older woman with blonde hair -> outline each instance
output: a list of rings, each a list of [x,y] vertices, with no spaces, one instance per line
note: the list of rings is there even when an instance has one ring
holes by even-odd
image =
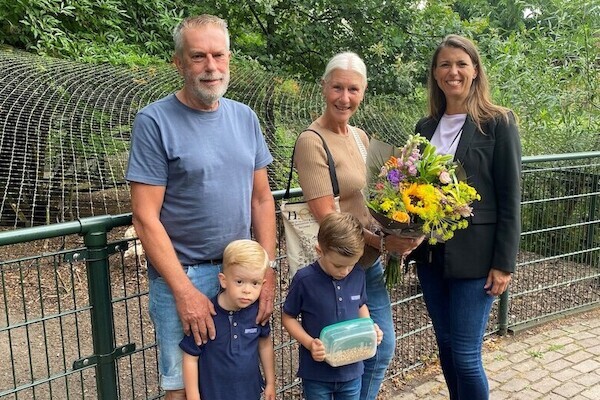
[[[359,56],[351,52],[345,52],[336,55],[329,61],[321,80],[322,92],[325,103],[324,111],[308,128],[299,135],[296,145],[294,160],[303,194],[315,218],[320,221],[327,215],[337,211],[328,167],[327,158],[320,135],[327,144],[333,158],[339,186],[339,203],[341,211],[350,213],[360,220],[364,228],[365,252],[358,264],[366,270],[366,281],[367,303],[371,317],[379,326],[384,334],[375,356],[365,361],[365,371],[362,379],[361,400],[372,400],[376,398],[387,368],[393,356],[395,347],[395,332],[392,318],[390,300],[384,281],[383,268],[379,254],[382,239],[386,241],[385,246],[389,251],[400,254],[408,253],[419,244],[420,240],[387,236],[382,238],[374,232],[374,224],[366,206],[363,191],[367,182],[364,152],[370,143],[365,131],[348,124],[350,119],[358,109],[364,97],[367,86],[367,73],[365,64]]]

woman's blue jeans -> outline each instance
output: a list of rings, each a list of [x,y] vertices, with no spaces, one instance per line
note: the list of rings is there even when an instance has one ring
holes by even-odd
[[[494,298],[486,293],[484,286],[487,278],[475,279],[444,279],[442,266],[444,258],[443,252],[433,252],[433,263],[418,265],[417,272],[428,311],[433,323],[439,350],[439,358],[451,400],[489,400],[489,385],[483,366],[481,353],[484,334]]]
[[[375,356],[364,361],[364,373],[362,378],[362,382],[360,400],[375,400],[388,367],[393,357],[395,348],[395,331],[393,323],[389,293],[385,285],[382,262],[378,259],[370,268],[366,270],[366,280],[367,304],[371,317],[383,332],[383,338],[377,349]]]

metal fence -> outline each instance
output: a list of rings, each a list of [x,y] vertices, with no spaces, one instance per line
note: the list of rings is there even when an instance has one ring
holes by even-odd
[[[0,233],[0,379],[0,399],[151,399],[163,397],[159,389],[154,332],[147,313],[147,281],[144,259],[134,239],[127,237],[126,227],[131,223],[131,215],[88,217],[77,221]],[[519,329],[562,314],[595,306],[600,303],[599,271],[600,255],[600,152],[581,154],[523,158],[523,232],[518,264],[509,298],[496,302],[488,328],[488,334],[509,329]],[[421,365],[435,355],[435,341],[414,271],[408,269],[401,283],[391,291],[397,338],[396,355],[388,374],[388,379]],[[300,399],[299,381],[295,377],[298,347],[281,327],[281,307],[289,282],[285,258],[282,253],[279,258],[279,289],[272,326],[276,357],[278,399]],[[274,196],[280,199],[282,192],[277,191]]]

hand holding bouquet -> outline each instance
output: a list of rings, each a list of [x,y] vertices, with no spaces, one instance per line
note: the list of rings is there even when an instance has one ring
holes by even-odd
[[[417,134],[410,136],[402,148],[396,149],[384,143],[374,140],[370,143],[367,164],[370,170],[367,203],[372,215],[381,225],[384,233],[402,236],[412,236],[427,235],[430,244],[434,244],[439,240],[448,241],[453,237],[456,230],[466,228],[468,224],[467,217],[472,215],[472,202],[481,198],[475,189],[457,177],[461,170],[459,165],[452,161],[453,155],[436,155],[436,148],[425,138]],[[386,283],[392,287],[398,279],[397,266],[388,262],[386,270]]]

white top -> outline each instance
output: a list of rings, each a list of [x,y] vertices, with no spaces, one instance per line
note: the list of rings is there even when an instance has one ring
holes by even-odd
[[[455,155],[462,132],[462,128],[466,120],[467,114],[454,114],[450,115],[444,114],[441,119],[432,137],[431,142],[436,148],[436,154],[450,154]]]

